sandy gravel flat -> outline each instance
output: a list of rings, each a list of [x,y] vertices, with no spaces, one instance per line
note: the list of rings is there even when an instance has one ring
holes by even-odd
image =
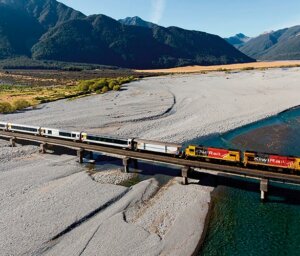
[[[14,148],[14,158],[6,162],[1,162],[0,181],[0,241],[1,255],[30,255],[48,241],[74,223],[112,199],[121,195],[126,191],[126,188],[107,185],[100,186],[89,177],[84,171],[82,167],[78,165],[73,156],[59,156],[32,154],[29,150],[26,154],[18,152],[20,148]],[[7,148],[0,149],[0,155],[6,154]]]
[[[129,188],[113,185],[99,183],[90,178],[83,167],[75,161],[75,157],[64,155],[38,154],[38,148],[31,146],[9,148],[7,143],[1,141],[0,154],[0,159],[7,157],[8,161],[1,161],[0,182],[0,245],[1,255],[160,255],[188,255],[192,253],[201,238],[204,220],[207,213],[211,188],[203,188],[197,185],[183,186],[177,178],[165,188],[161,189],[157,195],[158,183],[155,179],[149,179]],[[182,237],[189,239],[185,242],[185,247],[175,248],[175,244],[183,241]],[[195,217],[195,221],[189,221],[185,218],[191,215]],[[181,229],[185,222],[184,232],[176,232]]]
[[[187,141],[196,137],[203,136],[214,133],[223,132],[277,113],[291,107],[300,105],[299,95],[300,89],[300,68],[276,69],[265,71],[249,71],[228,73],[222,72],[199,75],[178,75],[144,79],[130,84],[123,92],[113,92],[103,95],[97,95],[72,101],[59,101],[44,105],[33,111],[3,116],[2,120],[20,123],[77,130],[83,130],[98,133],[115,134],[126,137],[140,137],[148,139],[156,139],[175,142]]]
[[[277,68],[294,66],[298,66],[300,65],[300,61],[298,60],[290,60],[288,61],[267,61],[238,64],[219,65],[211,66],[191,66],[181,67],[166,69],[144,70],[136,70],[137,72],[150,73],[175,73],[173,74],[180,73],[196,73],[208,71],[230,70],[237,70],[253,68],[256,69]]]
[[[0,251],[4,255],[189,255],[193,252],[202,234],[209,205],[211,188],[196,185],[182,186],[178,180],[173,180],[158,191],[158,182],[153,179],[141,182],[130,188],[108,184],[101,184],[92,179],[81,166],[77,164],[73,156],[39,155],[36,148],[32,146],[9,148],[7,142],[0,142]],[[88,132],[115,134],[126,137],[138,137],[176,142],[182,142],[201,136],[226,131],[300,104],[300,68],[291,69],[274,69],[265,71],[221,72],[197,75],[178,75],[144,79],[130,84],[122,91],[92,96],[71,101],[60,101],[42,105],[36,110],[1,116],[1,120],[25,124],[54,127]]]

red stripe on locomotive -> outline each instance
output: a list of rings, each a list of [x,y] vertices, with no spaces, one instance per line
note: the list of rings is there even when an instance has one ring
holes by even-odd
[[[288,167],[293,166],[294,163],[296,159],[295,158],[287,157],[282,156],[270,155],[268,161],[269,164],[281,167]]]
[[[229,153],[229,150],[223,149],[212,148],[208,148],[208,156],[212,158],[222,159],[226,157]]]

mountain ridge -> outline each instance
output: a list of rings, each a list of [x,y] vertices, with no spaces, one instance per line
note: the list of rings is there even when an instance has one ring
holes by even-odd
[[[119,19],[118,21],[122,24],[124,25],[135,26],[139,26],[148,28],[152,28],[159,25],[146,21],[141,18],[137,16],[133,16],[135,17],[127,17],[123,19]]]
[[[52,60],[91,63],[118,66],[129,68],[163,68],[190,65],[210,65],[253,62],[254,60],[240,52],[218,36],[203,32],[186,30],[175,27],[163,27],[135,18],[135,20],[144,24],[126,25],[103,14],[87,16],[54,0],[0,0],[0,6],[4,8],[0,13],[0,58],[7,58],[11,56],[25,55],[34,59]],[[22,23],[29,24],[24,31],[24,40],[19,40],[18,35],[12,36],[8,33],[18,30],[13,24],[22,27]],[[16,13],[21,16],[17,20],[8,18],[4,9],[10,11],[12,18]],[[17,43],[21,43],[20,48],[16,47]]]
[[[246,43],[250,40],[251,40],[251,38],[247,36],[242,33],[239,33],[234,36],[228,38],[224,38],[226,41],[237,48],[240,47]]]
[[[254,37],[244,43],[238,44],[233,45],[242,52],[248,56],[260,60],[272,61],[275,60],[300,60],[300,26],[298,25],[292,27],[280,29],[275,31],[271,31],[265,32],[256,37]]]
[[[0,3],[7,5],[17,10],[21,10],[25,12],[30,16],[35,17],[41,25],[47,29],[55,26],[69,20],[79,18],[85,18],[86,16],[80,12],[73,9],[55,0],[0,0]]]

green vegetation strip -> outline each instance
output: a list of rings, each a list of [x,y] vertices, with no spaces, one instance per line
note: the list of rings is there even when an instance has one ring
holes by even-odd
[[[75,85],[46,87],[48,86],[31,86],[9,85],[0,85],[0,113],[6,114],[14,112],[18,110],[22,110],[29,107],[34,107],[41,103],[45,103],[70,98],[68,99],[76,98],[88,95],[95,93],[99,94],[103,94],[109,91],[119,91],[122,85],[130,82],[134,80],[134,77],[130,76],[131,77],[107,78],[103,78],[88,80],[81,80]]]

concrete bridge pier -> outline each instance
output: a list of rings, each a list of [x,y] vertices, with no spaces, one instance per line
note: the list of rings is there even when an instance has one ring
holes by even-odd
[[[47,147],[47,143],[43,143],[41,144],[40,145],[40,153],[45,154],[46,152]]]
[[[181,172],[182,170],[183,184],[184,185],[188,185],[188,174],[190,170],[190,167],[186,166],[184,166],[183,168],[182,166]]]
[[[84,154],[84,150],[85,149],[81,148],[77,150],[77,156],[79,159],[79,163],[82,164],[83,162]]]
[[[10,143],[11,147],[15,147],[16,145],[16,138],[15,137],[11,137],[10,139]]]
[[[268,187],[268,183],[269,183],[268,179],[261,179],[260,184],[261,197],[261,201],[265,201],[267,199]]]
[[[129,164],[131,160],[130,158],[127,157],[123,158],[123,160],[124,172],[127,173],[129,172]]]

